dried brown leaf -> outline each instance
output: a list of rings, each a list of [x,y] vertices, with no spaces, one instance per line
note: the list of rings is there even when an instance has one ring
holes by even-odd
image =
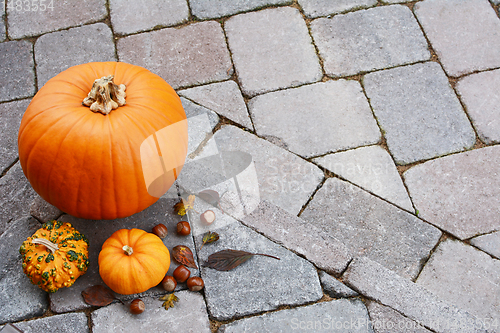
[[[82,296],[85,302],[90,305],[95,306],[104,306],[108,305],[117,299],[114,294],[112,290],[105,286],[99,285],[96,285],[89,287],[82,291]]]
[[[161,301],[164,301],[162,305],[166,310],[167,310],[174,307],[174,303],[179,301],[178,297],[176,296],[174,295],[176,294],[170,293],[172,294],[168,294],[161,297],[160,298]]]
[[[210,255],[207,261],[202,266],[207,267],[221,271],[228,271],[236,267],[245,262],[252,257],[256,255],[265,256],[280,260],[279,258],[270,255],[264,254],[256,254],[244,251],[228,249],[225,249]]]
[[[182,198],[180,202],[179,202],[174,205],[174,210],[177,214],[182,216],[186,215],[189,210],[194,210],[195,195],[189,195],[187,200],[183,198]]]
[[[208,231],[208,232],[203,235],[203,240],[202,238],[203,243],[199,250],[201,250],[204,245],[210,243],[217,241],[219,239],[219,235],[215,232]]]
[[[172,250],[172,254],[175,260],[180,263],[187,267],[195,268],[197,269],[198,268],[195,263],[192,251],[189,247],[182,245],[177,245],[179,246],[175,246]]]

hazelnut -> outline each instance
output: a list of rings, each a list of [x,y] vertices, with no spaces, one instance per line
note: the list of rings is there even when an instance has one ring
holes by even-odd
[[[193,291],[200,291],[204,286],[204,281],[199,277],[190,277],[187,281],[187,285],[190,290]]]
[[[208,210],[206,211],[200,215],[200,221],[205,224],[209,225],[213,223],[214,222],[216,217],[214,212],[212,210]]]
[[[130,307],[130,312],[133,314],[138,314],[142,313],[145,309],[145,303],[140,299],[135,299],[131,302]]]
[[[168,233],[167,227],[163,224],[161,224],[161,223],[152,228],[153,233],[158,236],[158,237],[162,239],[166,237]]]
[[[174,277],[172,276],[167,276],[169,275],[165,276],[161,283],[164,289],[169,292],[173,292],[175,289],[177,285],[177,283]]]
[[[180,265],[174,270],[173,275],[173,276],[177,282],[182,283],[186,281],[190,276],[190,271],[184,265]]]
[[[186,221],[182,221],[177,224],[177,233],[180,235],[185,236],[189,235],[191,231],[190,224]]]

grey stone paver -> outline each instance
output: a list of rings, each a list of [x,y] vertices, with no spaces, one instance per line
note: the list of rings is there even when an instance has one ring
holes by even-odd
[[[243,223],[263,234],[272,240],[300,254],[320,268],[337,275],[341,273],[347,266],[352,257],[349,250],[335,238],[313,225],[304,220],[293,215],[267,201],[262,201],[258,207],[248,216],[243,219]]]
[[[393,160],[387,151],[379,146],[368,146],[334,154],[314,159],[315,162],[343,178],[407,210],[414,211],[411,201]]]
[[[173,212],[173,205],[179,200],[162,198],[157,202],[144,211],[123,219],[95,221],[76,218],[69,215],[63,215],[58,220],[71,223],[75,228],[91,240],[89,248],[89,258],[90,264],[86,273],[77,280],[71,288],[65,288],[58,290],[55,294],[50,294],[51,310],[57,313],[72,311],[88,308],[90,306],[83,302],[81,295],[81,291],[90,286],[98,284],[105,285],[98,273],[98,255],[105,240],[109,237],[117,230],[124,228],[139,228],[151,233],[153,227],[159,223],[163,223],[168,229],[168,236],[162,240],[170,252],[175,245],[186,245],[192,250],[196,259],[194,244],[191,236],[186,237],[177,235],[176,230],[176,225],[182,218]],[[145,292],[138,295],[116,295],[122,299],[127,300],[140,296],[142,297],[167,293],[161,286],[159,287],[154,287]],[[172,275],[174,270],[178,265],[171,256],[171,265],[167,274]],[[199,275],[198,270],[190,268],[192,276]],[[185,283],[178,284],[178,289],[186,289]]]
[[[189,99],[209,109],[214,111],[223,116],[252,130],[253,126],[249,116],[246,104],[236,82],[231,80],[178,91],[179,95]]]
[[[331,152],[379,142],[381,134],[359,83],[355,81],[339,80],[318,83],[297,88],[274,92],[258,96],[252,99],[249,104],[250,112],[258,135],[278,138],[287,149],[307,158]]]
[[[109,61],[116,61],[112,31],[106,24],[101,23],[94,24],[46,34],[37,39],[34,47],[36,64],[37,82],[39,89],[51,78],[60,72],[72,66],[88,62]]]
[[[291,4],[293,0],[189,0],[192,13],[196,18],[205,19],[227,16],[246,11],[266,6],[275,5]]]
[[[242,89],[246,95],[252,96],[266,92],[313,82],[320,80],[322,76],[320,65],[306,25],[299,11],[294,8],[284,7],[286,8],[269,9],[235,16],[226,21],[224,26],[236,71]]]
[[[397,164],[406,164],[463,150],[472,147],[475,142],[475,134],[469,121],[439,64],[432,62],[428,62],[367,74],[363,80],[364,87],[380,126],[385,132],[388,147]]]
[[[417,22],[408,7],[397,5],[380,7],[348,13],[344,15],[337,15],[330,19],[322,18],[314,20],[311,24],[311,32],[320,54],[324,62],[324,67],[326,74],[333,77],[348,76],[380,69],[426,60],[430,58],[427,43]]]
[[[6,34],[5,23],[4,18],[5,20],[5,8],[4,6],[0,6],[0,15],[1,19],[0,26],[0,42],[5,40],[6,38]]]
[[[11,6],[7,6],[8,22],[8,31],[9,37],[17,39],[22,37],[39,35],[48,32],[98,21],[104,18],[107,14],[105,0],[90,0],[86,1],[78,1],[74,3],[69,1],[44,1],[46,8],[42,7],[40,2],[35,10],[35,3],[24,3],[20,5],[9,0]],[[52,4],[52,9],[48,6]]]
[[[320,280],[324,290],[330,297],[337,298],[343,298],[359,296],[359,294],[342,283],[330,275],[323,271],[320,271],[319,274]]]
[[[33,55],[33,44],[27,41],[12,41],[0,43],[0,102],[32,96],[35,94],[35,79]]]
[[[346,12],[354,9],[367,8],[373,6],[377,4],[377,0],[340,0],[334,1],[312,0],[298,0],[299,5],[301,6],[305,14],[309,18],[313,18]]]
[[[343,277],[345,282],[360,293],[394,309],[425,327],[437,332],[457,333],[457,323],[466,322],[475,324],[460,326],[460,332],[468,332],[472,333],[487,332],[480,324],[477,318],[465,311],[440,299],[436,295],[419,285],[398,275],[392,271],[365,257],[353,259]]]
[[[213,21],[190,24],[179,29],[170,28],[129,36],[118,40],[117,45],[119,60],[144,67],[166,80],[172,87],[177,88],[229,79],[232,72],[232,65],[222,29],[219,23]]]
[[[203,266],[201,270],[201,275],[205,283],[205,297],[210,315],[217,320],[226,320],[275,309],[283,305],[298,305],[318,301],[323,295],[315,266],[286,249],[272,242],[265,237],[235,221],[220,228],[211,229],[220,235],[220,239],[216,242],[205,246],[198,252],[199,259],[201,263],[205,262],[210,254],[226,249],[232,249],[245,251],[253,253],[262,253],[278,257],[281,260],[260,256],[255,256],[239,266],[229,271],[219,271]],[[198,249],[201,245],[202,235],[195,237]]]
[[[29,208],[30,204],[36,196],[35,192],[24,175],[21,167],[20,162],[16,162],[0,180],[0,235],[9,227],[9,223],[29,214]]]
[[[492,320],[500,318],[500,260],[493,259],[487,254],[459,241],[447,240],[440,244],[421,272],[416,282],[435,294],[442,299],[463,309],[480,318],[488,318]]]
[[[330,332],[334,331],[351,332],[373,332],[370,326],[370,320],[365,306],[361,300],[332,300],[334,301],[324,302],[303,307],[291,309],[287,309],[277,312],[269,313],[259,316],[238,320],[232,323],[221,326],[218,331],[219,333],[260,332],[286,333],[291,332]]]
[[[500,143],[500,70],[473,74],[460,80],[456,87],[457,91],[461,97],[462,102],[464,103],[468,114],[481,140],[487,144]]]
[[[202,333],[206,332],[210,332],[210,325],[205,304],[203,300],[203,296],[199,293],[187,291],[181,291],[175,294],[179,299],[175,306],[167,311],[162,306],[162,302],[158,298],[146,297],[140,298],[144,301],[146,308],[144,312],[138,315],[131,314],[128,309],[128,301],[125,306],[119,303],[115,303],[92,312],[91,319],[93,327],[91,332],[98,333],[152,332],[198,332]]]
[[[500,21],[490,3],[486,0],[426,0],[415,5],[414,11],[426,34],[444,67],[445,71],[452,76],[458,76],[475,71],[499,67],[500,61],[498,55],[500,51]]]
[[[0,307],[0,323],[13,322],[40,315],[48,309],[47,294],[39,288],[31,283],[24,273],[21,266],[21,256],[19,253],[19,248],[23,241],[34,233],[41,225],[36,219],[29,217],[24,217],[11,223],[8,230],[0,236],[0,249],[2,253],[0,257],[0,267],[2,267],[0,274],[0,299],[2,299],[2,307]]]
[[[408,187],[411,198],[421,218],[447,231],[461,239],[466,239],[476,235],[498,230],[500,226],[500,222],[497,217],[499,213],[500,187],[500,180],[497,166],[500,162],[500,147],[494,146],[479,149],[434,160],[415,166],[404,173],[405,182]]]
[[[302,207],[315,190],[323,178],[323,172],[313,164],[306,161],[287,151],[276,146],[265,140],[260,139],[249,133],[232,126],[223,126],[221,130],[217,131],[214,137],[221,151],[241,151],[250,154],[255,165],[260,196],[261,200],[267,200],[291,213],[295,215],[299,213]]]
[[[148,0],[139,2],[131,0],[111,0],[109,3],[111,22],[115,33],[120,34],[129,34],[154,28],[157,26],[172,26],[186,21],[189,17],[189,8],[186,0]]]
[[[415,216],[392,205],[346,182],[336,178],[329,178],[314,196],[301,215],[303,219],[320,228],[342,242],[356,255],[363,255],[406,277],[414,278],[420,270],[421,260],[427,257],[439,239],[441,234],[439,230],[420,220]]]
[[[23,100],[0,104],[0,130],[2,134],[0,137],[0,172],[3,172],[7,168],[14,163],[18,155],[17,140],[19,127],[21,122],[21,119],[31,100]]]
[[[37,196],[30,205],[30,214],[41,222],[44,223],[58,218],[58,217],[64,213],[56,207],[50,204],[43,199],[39,196]]]
[[[495,257],[500,260],[500,231],[498,231],[493,233],[481,236],[476,237],[470,240],[470,243],[475,246]]]
[[[219,118],[217,114],[203,106],[196,104],[186,98],[180,97],[185,112],[188,119],[188,125],[195,125],[191,121],[196,119],[200,115],[206,115],[208,118],[209,124],[210,125],[204,128],[199,127],[199,128],[192,129],[188,127],[188,136],[189,140],[188,144],[192,143],[197,145],[188,148],[188,154],[192,153],[193,151],[200,143],[198,140],[193,140],[196,135],[200,135],[200,133],[204,135],[209,131],[213,129],[219,122]]]
[[[374,302],[370,302],[367,307],[375,333],[430,333],[432,332],[410,319],[405,317],[398,312],[386,306]]]
[[[83,313],[69,313],[67,314],[56,315],[33,320],[16,323],[14,325],[24,333],[53,333],[55,330],[59,333],[85,333],[89,331],[87,316]]]

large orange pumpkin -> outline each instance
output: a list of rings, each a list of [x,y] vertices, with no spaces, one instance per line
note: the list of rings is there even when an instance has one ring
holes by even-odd
[[[104,242],[103,246],[98,258],[99,270],[100,275],[106,285],[119,294],[131,294],[143,292],[157,285],[161,282],[168,270],[170,265],[170,255],[168,250],[159,237],[151,233],[138,229],[122,229],[117,231]]]
[[[186,116],[179,97],[163,79],[141,67],[119,62],[87,63],[72,67],[62,72],[47,82],[35,96],[23,116],[18,137],[19,157],[24,173],[37,193],[48,202],[65,212],[75,216],[90,219],[111,219],[129,216],[150,206],[172,185],[182,168],[187,152],[187,127]]]

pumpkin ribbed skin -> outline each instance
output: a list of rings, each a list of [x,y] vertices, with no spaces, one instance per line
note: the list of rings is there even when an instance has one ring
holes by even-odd
[[[117,231],[104,242],[103,246],[98,258],[100,276],[107,286],[117,293],[125,295],[139,293],[143,292],[157,285],[161,282],[168,270],[170,265],[170,255],[168,250],[159,237],[151,233],[138,229],[122,229]],[[123,248],[126,244],[133,249],[133,254],[127,255]]]
[[[19,157],[24,173],[37,193],[48,202],[69,214],[86,219],[114,219],[128,216],[143,210],[158,200],[158,196],[149,195],[141,160],[141,145],[148,137],[174,123],[184,124],[177,128],[178,134],[172,142],[168,142],[168,152],[162,151],[164,159],[170,159],[169,164],[178,166],[176,170],[170,172],[163,180],[166,190],[172,185],[181,169],[187,152],[187,121],[180,99],[172,88],[160,77],[139,66],[115,62],[103,62],[78,65],[65,70],[47,82],[33,98],[22,119],[18,137]],[[114,75],[114,83],[126,85],[126,104],[106,115],[90,111],[82,102],[91,89],[94,81],[108,75]]]
[[[89,264],[88,257],[88,242],[87,238],[72,227],[70,223],[65,223],[58,221],[50,221],[46,223],[22,244],[19,251],[23,259],[22,267],[25,274],[30,278],[31,282],[47,292],[54,292],[63,287],[69,287],[73,285],[77,278],[86,272]],[[45,245],[32,243],[32,240],[41,238],[46,239],[59,247],[53,254]]]

